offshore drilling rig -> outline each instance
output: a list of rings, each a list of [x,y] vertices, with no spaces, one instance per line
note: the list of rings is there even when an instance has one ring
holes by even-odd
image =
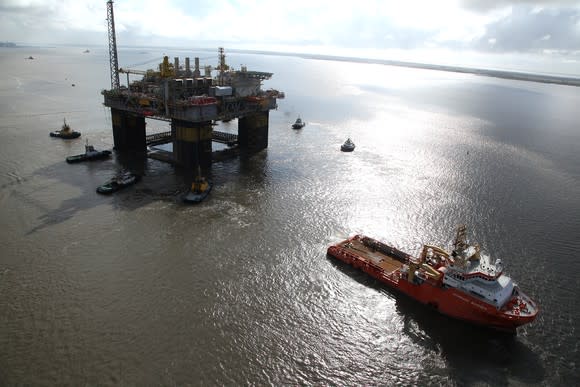
[[[191,170],[210,167],[212,162],[212,140],[220,137],[213,129],[213,123],[238,118],[238,135],[229,135],[228,144],[251,153],[267,148],[268,144],[269,110],[277,108],[277,99],[285,97],[282,93],[272,89],[265,91],[261,89],[262,81],[270,79],[273,73],[250,71],[243,65],[240,70],[233,70],[226,64],[224,49],[219,47],[217,75],[212,77],[212,66],[205,66],[202,73],[197,56],[191,69],[189,58],[185,58],[185,66],[180,66],[179,58],[175,58],[172,64],[166,55],[157,69],[144,71],[119,69],[118,63],[113,8],[113,1],[109,0],[107,4],[111,89],[102,91],[104,98],[104,105],[111,108],[114,143],[115,150],[147,150],[146,118],[170,121],[171,132],[167,137],[167,142],[172,142],[173,148],[172,163]],[[127,74],[127,86],[122,86],[119,80],[119,73]],[[141,80],[129,82],[130,73],[142,76]]]

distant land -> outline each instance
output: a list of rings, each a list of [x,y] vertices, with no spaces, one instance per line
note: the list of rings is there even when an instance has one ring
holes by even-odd
[[[9,47],[13,48],[18,46],[15,43],[11,42],[0,42],[0,47]]]
[[[483,69],[445,65],[440,65],[392,60],[363,58],[337,56],[316,54],[288,53],[267,51],[243,50],[229,49],[227,51],[265,55],[288,56],[310,59],[359,63],[378,64],[402,67],[462,73],[515,80],[544,83],[556,84],[580,87],[580,78],[574,77],[559,76],[502,70]]]

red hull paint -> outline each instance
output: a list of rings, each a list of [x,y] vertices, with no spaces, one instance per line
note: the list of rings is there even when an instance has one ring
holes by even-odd
[[[331,256],[361,270],[390,287],[402,293],[423,304],[428,305],[442,314],[478,325],[510,332],[515,332],[517,327],[532,322],[535,318],[537,313],[530,315],[516,315],[511,311],[501,310],[462,291],[452,288],[441,286],[441,281],[429,280],[419,284],[407,280],[399,269],[390,273],[371,261],[340,246],[345,241],[329,247],[327,253]],[[398,258],[401,264],[405,263],[402,258]],[[519,294],[513,296],[514,303]],[[359,237],[359,235],[348,240],[350,241]],[[409,255],[395,250],[403,255]],[[533,302],[527,298],[528,302]]]

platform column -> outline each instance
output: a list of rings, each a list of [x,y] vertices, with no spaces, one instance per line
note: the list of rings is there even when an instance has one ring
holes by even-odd
[[[211,167],[212,157],[212,129],[211,121],[203,122],[191,122],[173,119],[171,124],[173,141],[173,154],[175,163],[180,166],[196,172],[198,164],[203,169],[207,169]]]
[[[238,142],[241,149],[251,152],[257,152],[268,147],[269,111],[262,111],[241,117],[238,121]]]
[[[117,109],[111,108],[111,114],[113,130],[114,146],[115,150],[123,151],[129,150],[146,151],[146,126],[144,117],[136,115]]]

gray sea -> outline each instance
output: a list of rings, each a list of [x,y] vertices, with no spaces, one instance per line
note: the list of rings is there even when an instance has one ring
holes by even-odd
[[[83,152],[87,140],[98,149],[113,148],[110,112],[102,104],[101,89],[110,88],[107,48],[63,47],[0,49],[0,385],[478,385],[577,385],[580,381],[579,329],[580,235],[580,88],[533,83],[437,71],[281,56],[232,53],[226,57],[231,66],[275,73],[262,87],[283,90],[287,95],[270,114],[269,149],[214,164],[210,176],[215,184],[209,199],[197,206],[182,205],[179,194],[187,187],[186,174],[161,161],[116,152],[111,160],[68,165],[65,157]],[[538,318],[511,337],[443,317],[390,290],[366,275],[327,258],[327,245],[361,232],[416,255],[424,242],[449,247],[459,223],[467,223],[470,237],[497,258],[501,258],[508,274],[541,306]],[[154,68],[164,55],[202,58],[202,64],[217,64],[217,51],[199,51],[120,48],[120,67]],[[124,167],[144,175],[141,182],[112,196],[99,196],[94,189]],[[48,137],[65,120],[83,136],[70,142]],[[166,130],[167,123],[148,120],[147,133]],[[350,155],[338,149],[348,136],[357,144]],[[289,128],[299,114],[308,123],[301,131]],[[217,127],[235,133],[236,120]]]

